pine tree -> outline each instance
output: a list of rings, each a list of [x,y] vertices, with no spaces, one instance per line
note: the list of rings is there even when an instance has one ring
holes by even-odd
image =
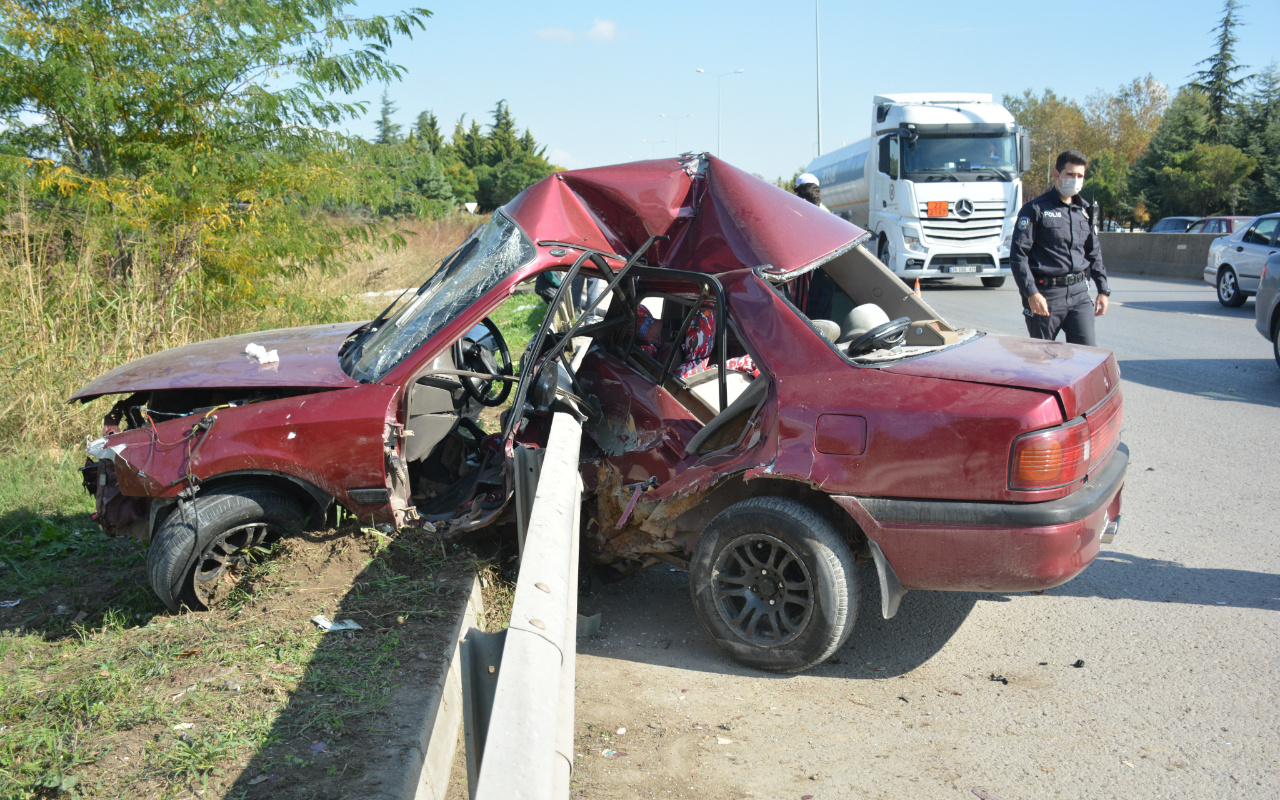
[[[381,98],[381,110],[379,119],[376,124],[377,132],[375,143],[381,145],[391,145],[401,142],[400,132],[403,127],[393,122],[392,117],[399,109],[391,103],[388,92],[385,88]]]
[[[1233,77],[1248,66],[1237,63],[1234,52],[1238,39],[1235,28],[1244,24],[1236,18],[1240,7],[1237,0],[1224,0],[1223,16],[1218,26],[1216,40],[1217,52],[1197,64],[1207,67],[1193,74],[1191,86],[1204,93],[1209,98],[1210,120],[1209,138],[1212,143],[1221,142],[1226,117],[1237,97],[1241,88],[1250,76]]]
[[[422,111],[418,116],[414,126],[414,132],[421,147],[425,149],[433,155],[437,155],[441,152],[444,142],[439,126],[438,119],[432,110]]]
[[[488,165],[495,166],[516,156],[521,147],[517,137],[515,120],[505,100],[499,100],[493,111],[493,120],[487,138],[484,156]]]

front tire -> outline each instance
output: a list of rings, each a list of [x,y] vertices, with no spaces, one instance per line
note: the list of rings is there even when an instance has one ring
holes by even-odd
[[[981,280],[984,287],[991,288],[998,288],[1003,286],[1006,280],[1006,276],[992,276],[990,277],[982,277]]]
[[[820,663],[835,653],[848,638],[856,618],[859,595],[853,553],[831,523],[813,510],[791,499],[759,496],[736,504],[718,514],[700,536],[690,567],[690,586],[694,608],[704,627],[720,647],[735,660],[747,666],[775,672],[798,672]]]
[[[178,612],[185,606],[194,610],[207,610],[223,598],[238,572],[247,565],[252,549],[268,540],[299,530],[305,513],[300,503],[290,496],[269,487],[245,485],[226,488],[198,497],[172,512],[158,528],[148,549],[147,570],[152,589],[171,612]]]
[[[1217,294],[1220,304],[1225,307],[1238,307],[1244,304],[1246,296],[1239,286],[1238,278],[1231,267],[1220,268],[1217,278]]]

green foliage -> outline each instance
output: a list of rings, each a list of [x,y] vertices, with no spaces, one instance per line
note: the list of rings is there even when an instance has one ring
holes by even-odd
[[[434,155],[439,154],[444,145],[444,140],[440,130],[438,120],[434,112],[428,110],[420,113],[416,119],[413,131],[415,143],[421,148],[425,149]]]
[[[492,112],[493,121],[486,132],[475,119],[466,127],[464,115],[456,121],[451,139],[447,144],[440,133],[436,116],[429,110],[418,115],[409,144],[418,150],[432,153],[438,161],[438,175],[433,171],[432,186],[439,196],[445,184],[452,199],[458,203],[477,202],[482,211],[490,211],[508,202],[527,187],[560,169],[544,159],[545,147],[539,144],[528,128],[519,136],[515,118],[505,100],[499,100]]]
[[[158,264],[158,281],[171,286],[191,271],[201,271],[218,283],[235,285],[304,263],[334,265],[345,239],[333,226],[315,224],[314,212],[326,202],[348,203],[382,198],[395,192],[386,175],[350,158],[346,138],[326,128],[363,112],[363,106],[330,100],[333,94],[353,92],[368,82],[397,80],[403,71],[385,56],[394,38],[422,29],[430,12],[415,7],[391,16],[355,17],[347,13],[348,0],[0,0],[0,150],[10,156],[7,172],[30,183],[30,199],[38,209],[57,203],[88,226],[81,236],[99,241],[111,279],[126,280],[140,259]],[[380,233],[375,226],[355,233],[366,238]],[[0,201],[12,207],[13,194]]]
[[[1207,65],[1205,69],[1196,72],[1190,85],[1207,96],[1209,105],[1209,125],[1208,134],[1210,142],[1217,143],[1222,140],[1223,129],[1228,114],[1248,76],[1235,77],[1236,73],[1248,68],[1236,62],[1234,51],[1238,41],[1235,29],[1243,24],[1238,18],[1240,6],[1237,0],[1224,0],[1222,18],[1218,26],[1215,40],[1216,50],[1211,56],[1201,61],[1196,65]]]
[[[401,126],[392,122],[392,115],[399,109],[391,103],[388,92],[385,88],[381,98],[380,115],[377,125],[377,134],[374,141],[379,145],[393,145],[399,143],[402,139],[400,134]]]
[[[1152,219],[1179,214],[1195,214],[1195,210],[1185,205],[1185,197],[1172,179],[1175,170],[1180,173],[1192,150],[1198,145],[1207,143],[1210,125],[1210,109],[1207,95],[1192,87],[1183,87],[1173,99],[1156,132],[1147,151],[1135,167],[1133,184],[1141,194]]]
[[[1248,198],[1248,207],[1259,212],[1280,208],[1280,66],[1273,62],[1266,70],[1254,76],[1251,91],[1238,107],[1236,123],[1233,127],[1233,144],[1255,160],[1259,166],[1251,177],[1252,186]]]

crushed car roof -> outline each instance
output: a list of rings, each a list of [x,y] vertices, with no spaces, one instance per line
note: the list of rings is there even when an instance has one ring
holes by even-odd
[[[668,236],[645,253],[649,263],[676,269],[714,274],[762,266],[770,274],[789,274],[819,265],[865,240],[866,232],[833,214],[711,155],[703,154],[560,172],[534,185],[512,200],[504,209],[536,242],[558,241],[626,255],[635,252],[651,235]]]

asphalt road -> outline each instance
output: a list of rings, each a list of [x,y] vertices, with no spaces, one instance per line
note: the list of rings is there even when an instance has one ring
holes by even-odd
[[[1207,284],[1117,276],[1111,312],[1098,322],[1100,343],[1117,351],[1125,384],[1125,439],[1131,451],[1120,534],[1079,578],[1042,595],[909,592],[894,620],[881,620],[874,571],[862,571],[860,618],[849,643],[833,660],[800,676],[776,676],[740,668],[720,655],[691,612],[686,575],[663,567],[605,587],[582,600],[583,612],[602,611],[602,636],[579,640],[576,787],[579,798],[973,798],[978,788],[991,798],[1277,798],[1280,793],[1280,376],[1268,342],[1253,329],[1254,304],[1224,310]],[[1015,289],[984,290],[973,280],[925,287],[924,298],[949,321],[994,332],[1024,333]]]

